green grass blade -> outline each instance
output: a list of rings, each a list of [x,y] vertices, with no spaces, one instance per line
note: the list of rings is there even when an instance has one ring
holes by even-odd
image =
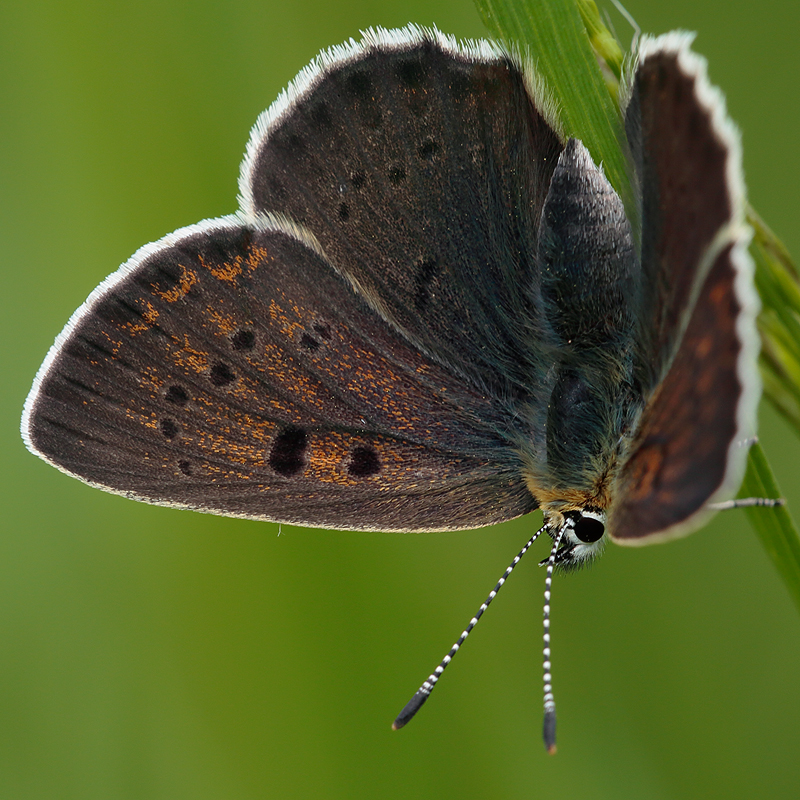
[[[800,537],[787,508],[783,506],[770,509],[756,507],[744,509],[764,548],[784,582],[799,611],[800,609]],[[781,497],[779,489],[762,449],[756,442],[750,449],[747,470],[739,497]]]
[[[748,222],[753,227],[754,235],[750,250],[756,265],[756,285],[762,301],[762,309],[758,321],[762,342],[761,369],[764,380],[765,397],[771,402],[800,436],[800,279],[788,251],[752,208],[748,212]]]
[[[602,21],[598,9],[594,0],[577,0],[578,9],[593,50],[600,57],[614,77],[616,82],[610,85],[612,97],[616,99],[618,86],[622,73],[624,55],[618,42]]]

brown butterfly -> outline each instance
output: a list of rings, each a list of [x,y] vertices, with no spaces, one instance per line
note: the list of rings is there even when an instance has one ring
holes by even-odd
[[[606,539],[635,546],[693,531],[739,487],[759,396],[755,318],[758,307],[749,257],[739,137],[686,34],[643,39],[622,96],[620,111],[636,197],[629,213],[582,143],[565,135],[541,80],[517,58],[491,42],[458,43],[438,32],[412,27],[397,31],[376,30],[319,56],[256,122],[241,169],[239,212],[182,229],[144,247],[96,289],[70,320],[43,363],[25,406],[21,432],[30,450],[66,473],[97,487],[146,502],[233,516],[343,529],[422,531],[473,528],[543,510],[545,531],[553,538],[546,585],[546,743],[553,750],[555,715],[549,684],[549,591],[554,566],[577,566],[599,552]],[[397,720],[401,727],[424,700],[458,644]]]

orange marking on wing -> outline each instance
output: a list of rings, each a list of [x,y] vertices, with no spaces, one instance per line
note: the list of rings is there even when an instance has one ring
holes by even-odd
[[[208,369],[208,358],[206,354],[191,347],[188,335],[184,334],[184,343],[182,348],[179,346],[173,350],[172,355],[175,362],[178,366],[186,369],[190,369],[197,373],[202,373]]]
[[[715,344],[715,340],[713,336],[708,335],[700,338],[695,347],[696,353],[700,359],[706,359],[711,352]]]
[[[327,404],[327,392],[320,382],[306,374],[293,358],[277,345],[269,344],[263,351],[261,359],[257,362],[251,360],[251,365],[256,369],[268,375],[271,381],[283,387],[287,394],[302,397],[303,405],[317,410],[321,413],[325,411]],[[255,390],[260,392],[262,403],[264,400],[264,387],[254,386]],[[274,398],[269,398],[271,404],[275,403],[278,408],[287,408]]]
[[[157,370],[151,367],[144,367],[140,375],[140,383],[143,388],[150,391],[154,394],[158,393],[164,385],[164,380],[160,378]]]
[[[195,404],[196,408],[203,409],[202,419],[204,423],[200,429],[183,429],[181,438],[186,445],[195,447],[221,461],[248,467],[263,468],[268,456],[269,444],[276,430],[276,424],[251,415],[239,412],[229,407],[221,408],[199,397]],[[213,470],[220,470],[223,468],[215,465]]]
[[[419,418],[406,415],[410,405],[408,393],[402,387],[405,379],[393,369],[389,362],[368,351],[357,351],[357,357],[352,368],[355,378],[348,383],[348,389],[358,395],[363,395],[363,387],[367,386],[378,394],[374,402],[386,414],[395,420],[398,430],[416,429]]]
[[[652,443],[639,448],[631,464],[625,477],[625,491],[628,499],[634,502],[641,502],[645,498],[658,496],[659,485],[663,472],[663,465],[668,454],[664,446],[656,442]]]
[[[271,319],[277,323],[282,333],[290,340],[294,340],[295,334],[298,329],[304,330],[304,326],[300,320],[300,310],[295,306],[291,306],[297,318],[295,321],[290,320],[288,314],[275,298],[270,300],[269,312]]]
[[[225,427],[221,427],[218,432],[202,430],[196,432],[182,431],[182,444],[198,449],[210,458],[214,458],[219,461],[242,465],[253,463],[254,447],[233,441],[226,431]],[[217,472],[221,471],[224,467],[207,461],[209,470]]]
[[[156,323],[159,313],[149,301],[143,301],[144,309],[141,314],[142,319],[138,322],[125,323],[121,327],[128,330],[131,335],[133,336],[146,331]]]
[[[266,248],[257,246],[250,249],[245,260],[249,272],[253,271],[271,258]]]
[[[272,416],[276,415],[288,422],[307,425],[317,424],[320,420],[309,414],[307,410],[301,412],[293,403],[266,394],[264,385],[246,376],[242,376],[232,389],[230,393],[249,407],[258,409]],[[323,405],[311,386],[308,394],[303,398],[307,405],[312,405],[324,411]]]
[[[311,438],[307,452],[307,463],[305,474],[323,483],[352,486],[360,482],[348,474],[347,464],[352,448],[359,443],[352,435],[343,434],[332,432],[321,434],[315,434]]]
[[[207,306],[205,310],[208,316],[217,327],[220,334],[224,336],[229,335],[240,328],[244,326],[233,317],[223,313],[211,306]],[[245,325],[250,325],[253,323],[249,322]]]
[[[112,338],[107,331],[102,331],[101,334],[105,337],[109,344],[111,353],[116,356],[119,352],[122,346],[122,341],[118,340]]]
[[[137,422],[143,426],[152,430],[158,430],[158,419],[155,413],[142,413],[138,412],[134,409],[126,408],[125,413],[126,418],[132,421]]]
[[[198,256],[201,264],[217,279],[232,282],[243,273],[244,266],[250,274],[269,259],[268,251],[262,247],[252,247],[245,256],[237,255],[230,261],[217,264],[206,261],[202,255]]]
[[[181,275],[177,285],[169,290],[161,291],[154,287],[154,293],[162,299],[169,303],[176,302],[187,294],[191,288],[198,280],[196,273],[188,269],[183,265],[179,265],[181,270]]]
[[[231,282],[242,274],[242,265],[245,259],[241,256],[235,256],[232,261],[218,264],[207,262],[201,254],[198,258],[203,267],[209,271],[211,275],[220,280]]]

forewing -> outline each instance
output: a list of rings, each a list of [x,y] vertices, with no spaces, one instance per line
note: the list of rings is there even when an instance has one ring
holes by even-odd
[[[641,198],[641,254],[643,286],[635,377],[646,397],[663,378],[675,354],[703,282],[717,255],[743,223],[744,192],[739,135],[726,113],[723,95],[707,80],[705,60],[690,51],[691,35],[674,32],[655,39],[644,37],[626,111],[626,127]]]
[[[667,377],[645,410],[637,439],[617,481],[607,529],[619,544],[645,544],[689,533],[703,523],[712,512],[707,503],[730,498],[742,481],[750,437],[755,433],[755,415],[760,389],[755,360],[759,347],[754,323],[758,304],[752,283],[752,265],[746,250],[748,236],[728,243],[715,259]]]
[[[245,212],[281,212],[313,232],[333,265],[404,335],[437,360],[453,366],[475,384],[489,387],[498,394],[534,392],[542,370],[539,310],[534,307],[537,284],[535,257],[540,214],[562,143],[545,117],[548,107],[544,99],[533,100],[521,68],[511,57],[485,42],[462,48],[440,34],[411,27],[403,31],[371,31],[360,43],[322,55],[260,120],[254,129],[243,170],[241,189]]]
[[[338,528],[401,530],[447,529],[490,524],[531,511],[536,505],[522,482],[517,456],[504,437],[513,413],[494,398],[477,393],[413,347],[381,318],[327,262],[311,236],[282,219],[261,219],[257,224],[232,217],[188,228],[145,248],[94,292],[58,339],[35,382],[23,417],[23,435],[30,449],[64,471],[101,488],[149,502],[229,515]]]
[[[685,534],[701,525],[710,514],[709,503],[732,496],[742,480],[748,441],[755,431],[755,415],[760,389],[756,363],[758,347],[755,319],[759,305],[753,284],[753,266],[747,251],[750,235],[744,221],[744,189],[739,135],[726,114],[723,95],[708,83],[705,61],[690,51],[691,35],[675,33],[643,41],[625,119],[641,188],[643,303],[640,314],[641,334],[637,342],[635,376],[646,403],[633,439],[626,447],[614,489],[608,524],[610,535],[621,544],[644,544]]]

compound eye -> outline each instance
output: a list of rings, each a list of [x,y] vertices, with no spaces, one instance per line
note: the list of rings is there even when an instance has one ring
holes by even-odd
[[[582,543],[593,543],[602,538],[605,528],[603,522],[592,517],[583,516],[574,521],[573,533]]]

